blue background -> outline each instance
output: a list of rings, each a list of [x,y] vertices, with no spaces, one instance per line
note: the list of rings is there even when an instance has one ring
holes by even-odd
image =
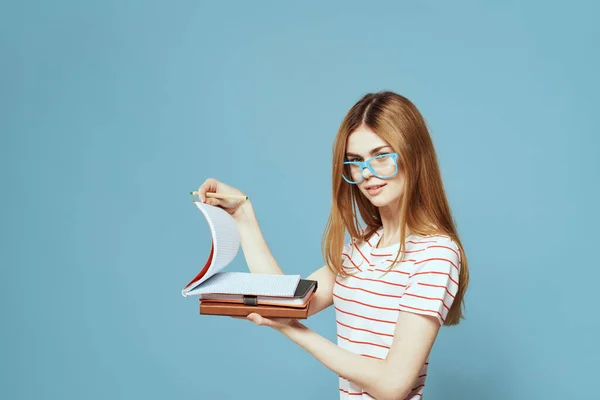
[[[307,275],[322,265],[320,242],[330,208],[330,157],[334,135],[345,113],[363,94],[388,88],[412,99],[428,121],[440,161],[447,192],[470,263],[471,277],[465,321],[458,327],[443,329],[434,347],[426,389],[428,399],[530,399],[592,398],[597,390],[598,333],[597,302],[599,272],[597,256],[600,194],[598,187],[600,144],[598,136],[599,6],[594,1],[458,2],[221,2],[143,1],[38,1],[2,2],[0,8],[0,78],[1,264],[0,398],[13,399],[193,398],[198,399],[338,399],[337,376],[281,334],[245,321],[219,317],[199,317],[197,298],[183,298],[179,291],[199,270],[208,256],[210,239],[207,225],[188,194],[210,176],[239,188],[250,195],[269,246],[286,273]],[[306,324],[332,341],[336,341],[334,311],[328,308]],[[227,271],[246,271],[242,250]]]

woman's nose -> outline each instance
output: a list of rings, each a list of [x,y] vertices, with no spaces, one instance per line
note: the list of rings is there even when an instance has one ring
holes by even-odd
[[[369,169],[365,167],[362,171],[362,175],[364,179],[368,179],[369,177],[373,176],[373,175]]]

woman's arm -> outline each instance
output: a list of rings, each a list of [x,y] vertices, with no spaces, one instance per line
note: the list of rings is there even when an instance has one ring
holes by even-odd
[[[252,273],[275,274],[284,274],[271,252],[265,240],[259,225],[250,201],[246,201],[235,214],[234,218],[237,225],[240,236],[240,241],[245,258],[249,269]]]
[[[256,313],[248,317],[256,323],[269,325],[279,330],[310,353],[326,366],[346,379],[356,384],[376,399],[403,399],[411,391],[429,354],[441,325],[447,316],[458,288],[457,284],[460,262],[456,249],[445,247],[433,247],[413,271],[407,288],[398,303],[400,310],[396,323],[392,344],[384,361],[355,354],[339,347],[313,332],[294,320],[265,320]],[[418,313],[408,311],[412,309],[422,310]]]
[[[280,274],[284,273],[269,249],[260,228],[251,203],[248,201],[242,205],[235,218],[240,234],[240,241],[249,270],[253,273]],[[314,314],[330,306],[333,302],[333,297],[332,293],[335,280],[335,276],[327,266],[323,266],[305,278],[311,280],[316,280],[318,284],[317,290],[311,301],[309,309],[309,316]]]
[[[386,359],[380,360],[362,356],[343,349],[311,330],[295,320],[267,319],[255,313],[248,316],[249,319],[259,325],[271,326],[284,334],[311,354],[327,367],[342,377],[354,383],[359,386],[372,397],[382,400],[390,400],[403,399],[411,390],[430,352],[440,327],[438,320],[433,317],[415,314],[401,311],[396,326],[393,342]]]
[[[333,289],[335,281],[335,276],[329,268],[325,265],[314,272],[305,279],[318,281],[317,291],[311,300],[309,307],[308,316],[313,315],[332,305],[333,303]]]

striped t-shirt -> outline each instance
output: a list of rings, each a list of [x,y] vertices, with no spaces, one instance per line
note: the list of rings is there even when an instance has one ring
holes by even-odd
[[[447,236],[426,236],[412,235],[407,237],[405,243],[406,256],[403,262],[395,265],[391,271],[384,275],[396,256],[400,243],[384,248],[375,248],[382,233],[382,227],[367,241],[352,241],[345,245],[342,256],[344,269],[355,275],[345,278],[337,276],[333,292],[334,307],[336,311],[338,346],[366,357],[384,359],[390,349],[396,324],[400,310],[404,311],[433,316],[442,324],[446,317],[458,289],[458,280],[460,264],[460,251],[455,242]],[[355,384],[340,376],[339,381],[341,399],[372,399],[372,397]],[[421,399],[426,378],[428,366],[428,359],[423,366],[406,399]]]

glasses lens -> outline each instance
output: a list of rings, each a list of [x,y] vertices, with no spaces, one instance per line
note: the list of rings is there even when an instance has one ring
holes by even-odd
[[[359,166],[354,164],[344,164],[343,175],[346,180],[353,183],[357,183],[357,182],[361,181],[361,170]]]
[[[383,177],[390,176],[395,174],[397,170],[397,164],[392,156],[386,155],[387,156],[382,156],[371,160],[369,166],[375,171],[375,175],[379,177]]]

